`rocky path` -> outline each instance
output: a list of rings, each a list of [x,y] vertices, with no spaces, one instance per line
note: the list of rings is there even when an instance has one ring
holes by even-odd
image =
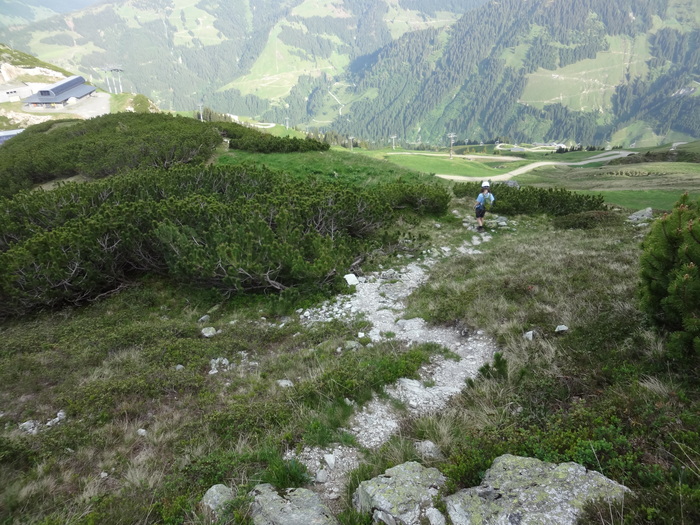
[[[494,342],[480,332],[466,335],[456,328],[430,326],[421,318],[405,319],[404,300],[429,277],[429,268],[437,261],[434,257],[420,262],[412,262],[397,270],[388,270],[361,277],[352,296],[343,296],[316,309],[302,313],[306,323],[326,322],[336,318],[347,319],[362,315],[373,323],[368,335],[374,343],[390,338],[412,344],[431,342],[439,344],[453,352],[458,359],[447,359],[442,356],[436,356],[419,370],[420,380],[403,378],[384,389],[389,398],[376,396],[353,417],[347,430],[354,436],[360,446],[369,449],[378,448],[398,432],[403,419],[441,411],[451,399],[464,388],[466,380],[475,376],[481,366],[490,360],[496,350]],[[348,473],[359,465],[359,450],[352,447],[337,446],[328,449],[306,448],[299,454],[288,453],[288,458],[295,457],[304,463],[316,481],[314,488],[329,506],[342,495]],[[456,250],[460,253],[479,253],[477,246],[492,239],[489,234],[483,233],[474,236]],[[448,256],[452,251],[444,247],[440,252],[442,256]],[[406,410],[395,409],[397,402]]]

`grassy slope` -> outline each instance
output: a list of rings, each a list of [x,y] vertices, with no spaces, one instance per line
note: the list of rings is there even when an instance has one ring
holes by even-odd
[[[529,162],[507,162],[491,159],[485,154],[481,162],[474,161],[454,156],[451,160],[448,153],[434,153],[406,152],[386,150],[388,151],[369,151],[364,154],[374,158],[382,159],[405,168],[431,174],[447,174],[468,176],[478,178],[487,178],[491,176],[501,174],[528,163]]]
[[[520,101],[540,108],[546,104],[560,103],[576,111],[610,110],[611,106],[611,98],[616,86],[624,80],[625,72],[629,70],[631,77],[642,76],[647,72],[646,61],[649,57],[645,34],[635,39],[623,36],[609,37],[610,50],[598,53],[595,59],[588,59],[554,70],[541,69],[529,75],[527,84]]]
[[[347,406],[324,400],[340,386],[340,394],[362,402],[373,387],[411,373],[435,348],[412,353],[397,342],[338,355],[335,348],[369,328],[369,320],[312,328],[303,327],[294,311],[319,299],[269,296],[223,301],[209,291],[175,287],[147,278],[121,293],[85,308],[68,309],[1,324],[0,399],[7,425],[1,432],[0,521],[19,516],[31,522],[143,522],[202,523],[195,504],[210,485],[223,482],[237,488],[241,496],[260,479],[281,486],[302,483],[304,473],[280,460],[278,451],[298,443],[323,445],[350,439],[339,430],[348,414]],[[481,246],[482,255],[445,257],[433,272],[430,282],[412,296],[409,315],[484,330],[498,339],[507,361],[468,388],[447,412],[415,421],[387,446],[366,458],[354,481],[377,475],[387,466],[417,457],[411,443],[419,438],[435,441],[449,459],[435,465],[448,474],[451,488],[476,484],[493,457],[506,452],[530,455],[551,461],[578,461],[632,487],[640,500],[626,503],[625,515],[659,517],[672,522],[677,502],[685,503],[685,522],[698,518],[692,499],[700,484],[698,384],[694,369],[671,366],[664,356],[664,340],[649,330],[636,306],[640,229],[622,225],[591,231],[558,231],[544,218],[517,218],[515,229],[494,232],[494,241]],[[226,153],[221,163],[260,162],[295,173],[313,172],[368,181],[412,174],[406,169],[339,150],[321,154],[260,156]],[[461,244],[468,235],[460,219],[448,214],[435,229],[435,219],[404,225],[403,241],[395,246],[401,255]],[[69,419],[55,428],[28,437],[17,430],[17,424],[32,418],[44,422],[65,408]],[[209,376],[209,360],[225,356],[237,365],[232,371]],[[223,330],[218,338],[202,339],[198,319],[207,312],[212,317],[206,324]],[[244,502],[239,499],[224,522],[249,523]],[[398,264],[389,252],[376,254],[367,266]],[[292,379],[298,388],[280,392],[276,379]],[[565,336],[554,337],[553,328],[562,322],[571,328]],[[540,335],[531,343],[522,338],[522,332],[533,329]],[[468,210],[468,204],[457,198],[449,209]],[[342,524],[361,523],[347,511]]]

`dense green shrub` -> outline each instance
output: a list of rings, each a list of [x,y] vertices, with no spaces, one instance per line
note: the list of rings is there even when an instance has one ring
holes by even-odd
[[[546,188],[523,187],[517,188],[502,184],[496,184],[491,188],[496,200],[492,208],[493,212],[507,215],[530,214],[538,214],[542,213],[555,216],[560,216],[603,209],[604,198],[600,196],[579,194],[560,188]],[[457,183],[453,188],[453,193],[458,197],[467,197],[471,195],[475,200],[481,189],[480,183]]]
[[[676,358],[686,359],[700,355],[700,275],[697,268],[700,263],[700,202],[690,202],[687,192],[675,206],[672,212],[657,220],[643,243],[643,252],[641,258],[641,282],[640,291],[642,307],[657,324],[670,332],[669,349]]]
[[[222,138],[212,125],[187,118],[158,114],[117,113],[86,120],[66,120],[52,121],[29,127],[22,133],[6,143],[0,150],[0,196],[10,196],[33,185],[57,179],[80,175],[92,178],[100,178],[138,167],[170,168],[180,164],[201,163],[208,159]]]
[[[14,199],[0,199],[0,317],[20,313],[37,307],[84,302],[120,285],[136,273],[162,273],[176,280],[215,288],[229,294],[268,289],[281,291],[293,286],[321,286],[335,281],[366,248],[367,239],[393,220],[392,204],[409,203],[417,213],[445,211],[448,197],[439,187],[413,183],[380,185],[362,188],[337,180],[286,178],[264,169],[221,167],[196,167],[167,171],[146,171],[88,184],[70,184],[50,192],[19,193]]]
[[[589,211],[559,216],[555,217],[553,223],[555,227],[563,229],[591,229],[599,227],[616,226],[622,223],[622,217],[618,214],[610,211],[602,210]]]
[[[330,145],[308,137],[304,139],[293,137],[279,137],[262,132],[258,130],[235,123],[227,122],[216,122],[216,127],[224,137],[229,138],[229,148],[239,150],[257,153],[283,153],[317,151],[327,151],[330,147]]]

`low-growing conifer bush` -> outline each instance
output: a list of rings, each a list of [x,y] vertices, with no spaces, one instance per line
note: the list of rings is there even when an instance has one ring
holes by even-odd
[[[503,184],[494,184],[492,191],[496,199],[492,208],[492,212],[508,215],[546,214],[556,216],[561,216],[604,209],[604,198],[599,195],[584,195],[560,188],[513,187]],[[475,200],[481,189],[480,183],[458,183],[453,186],[453,194],[459,198],[472,196]]]
[[[590,211],[559,216],[555,217],[553,223],[555,227],[563,229],[591,229],[599,227],[616,226],[622,224],[622,217],[614,212],[603,210]]]
[[[449,197],[442,187],[415,182],[380,184],[370,187],[356,187],[345,181],[287,177],[262,169],[247,167],[190,167],[173,170],[147,170],[89,184],[71,184],[50,192],[19,193],[15,198],[0,201],[0,317],[21,313],[38,307],[83,303],[118,287],[137,274],[158,273],[178,281],[217,289],[229,295],[262,290],[282,291],[294,286],[317,287],[332,284],[369,248],[375,236],[391,224],[398,209],[419,213],[445,213]]]
[[[700,275],[697,268],[700,263],[700,203],[691,201],[686,193],[678,202],[671,213],[665,215],[655,222],[649,234],[643,243],[643,252],[641,258],[641,305],[657,325],[670,332],[669,347],[672,355],[680,360],[696,359],[700,352]]]

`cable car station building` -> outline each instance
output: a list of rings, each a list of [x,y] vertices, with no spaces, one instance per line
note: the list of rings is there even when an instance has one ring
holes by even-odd
[[[36,93],[27,98],[23,99],[24,104],[33,107],[40,108],[38,107],[50,108],[61,107],[90,95],[97,89],[95,87],[87,85],[85,79],[81,76],[72,76],[41,89]]]

